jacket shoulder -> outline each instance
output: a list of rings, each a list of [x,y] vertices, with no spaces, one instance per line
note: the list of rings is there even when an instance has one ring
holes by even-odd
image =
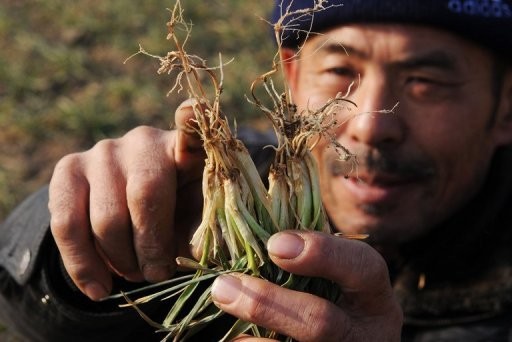
[[[48,186],[45,186],[25,199],[22,203],[18,205],[0,226],[0,264],[12,277],[19,285],[24,285],[32,274],[38,254],[44,239],[49,230],[50,222],[50,214],[48,208]]]

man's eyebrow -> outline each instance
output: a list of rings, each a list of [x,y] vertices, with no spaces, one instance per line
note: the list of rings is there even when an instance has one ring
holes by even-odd
[[[458,70],[458,64],[455,58],[451,55],[444,51],[440,50],[434,50],[436,51],[431,51],[424,54],[420,54],[411,56],[401,61],[396,62],[395,64],[400,67],[406,69],[415,69],[423,67],[432,67],[448,71],[454,71]]]
[[[412,69],[424,67],[433,67],[450,71],[454,71],[458,69],[458,63],[454,57],[443,50],[433,50],[435,51],[430,51],[423,54],[413,55],[395,63],[398,66],[405,69]],[[328,54],[341,54],[349,56],[355,56],[364,59],[368,57],[365,52],[350,45],[339,42],[326,42],[324,41],[317,44],[316,49],[318,52],[322,52]]]
[[[365,52],[358,49],[350,45],[340,42],[324,41],[316,45],[316,50],[328,54],[342,54],[348,56],[354,56],[362,58],[366,58],[368,56]]]

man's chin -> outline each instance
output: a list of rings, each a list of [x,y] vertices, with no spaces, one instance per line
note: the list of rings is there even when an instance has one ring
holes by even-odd
[[[353,215],[352,217],[343,219],[334,217],[332,219],[333,228],[342,233],[347,234],[368,235],[367,241],[373,244],[395,245],[402,244],[415,239],[422,234],[422,230],[413,228],[418,225],[407,224],[407,219],[398,217],[395,218],[378,215],[387,212],[386,208],[367,204],[364,208],[364,214]]]

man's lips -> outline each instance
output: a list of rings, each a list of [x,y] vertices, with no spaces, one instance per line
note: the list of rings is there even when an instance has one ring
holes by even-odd
[[[341,180],[348,192],[360,202],[363,202],[369,204],[375,204],[385,202],[396,201],[404,198],[411,190],[416,185],[418,185],[418,179],[414,179],[407,177],[399,177],[391,175],[375,174],[360,174],[356,175],[352,175]]]
[[[390,151],[374,150],[359,151],[357,159],[346,161],[338,159],[332,154],[327,157],[331,175],[339,179],[341,184],[358,203],[375,204],[391,203],[401,200],[407,200],[412,191],[431,181],[435,174],[434,163],[426,157],[414,156],[400,156]]]

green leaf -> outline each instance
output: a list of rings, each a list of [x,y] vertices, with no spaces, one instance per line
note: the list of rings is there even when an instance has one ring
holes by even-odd
[[[219,341],[221,342],[230,341],[249,330],[249,329],[256,324],[240,320],[237,320],[233,325],[226,335]]]

